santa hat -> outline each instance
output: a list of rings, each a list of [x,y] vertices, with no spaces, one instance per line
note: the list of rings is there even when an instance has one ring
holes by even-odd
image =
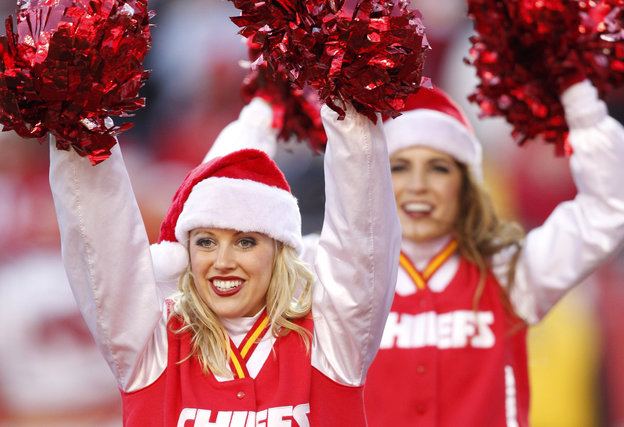
[[[477,180],[482,182],[482,149],[467,118],[461,109],[444,91],[434,86],[430,88],[423,86],[416,93],[409,96],[406,102],[406,107],[398,118],[385,120],[384,127],[390,156],[400,150],[414,146],[426,146],[446,153],[468,166]]]
[[[292,247],[300,253],[302,249],[301,218],[297,202],[283,174],[276,165],[264,152],[253,149],[244,149],[216,158],[197,167],[188,174],[177,191],[161,225],[159,241],[151,246],[152,257],[156,279],[161,282],[176,280],[185,270],[189,264],[188,246],[189,232],[198,227],[232,229],[245,232],[259,232]]]

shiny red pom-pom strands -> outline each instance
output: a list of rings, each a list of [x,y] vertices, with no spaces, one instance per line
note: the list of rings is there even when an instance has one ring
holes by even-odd
[[[258,60],[260,56],[259,45],[248,39],[250,64],[249,71],[244,80],[241,91],[245,101],[249,102],[255,97],[261,97],[271,104],[273,112],[273,127],[278,130],[278,140],[285,142],[293,141],[307,144],[315,154],[325,151],[327,137],[323,128],[320,112],[321,105],[316,91],[307,84],[302,88],[291,85],[282,70],[270,71],[266,61]]]
[[[376,112],[396,117],[404,106],[407,96],[419,89],[425,56],[428,47],[420,15],[417,11],[411,11],[403,1],[366,0],[349,2],[326,0],[269,0],[265,1],[245,0],[231,0],[242,14],[231,19],[241,28],[240,33],[259,45],[260,61],[266,61],[269,73],[281,73],[289,83],[302,90],[308,85],[317,91],[319,102],[325,103],[342,116],[344,103],[349,102],[361,113],[376,122]]]
[[[55,135],[58,149],[67,150],[71,147],[82,156],[87,156],[94,165],[110,156],[110,149],[115,143],[115,135],[131,127],[131,122],[115,127],[107,118],[111,116],[125,116],[145,106],[145,100],[138,97],[139,88],[145,83],[149,73],[143,69],[143,62],[151,43],[149,23],[152,13],[147,11],[147,0],[23,0],[18,5],[15,28],[11,16],[6,21],[6,36],[0,36],[0,121],[5,131],[14,130],[22,137],[43,139],[48,133]]]
[[[564,152],[568,128],[559,96],[564,89],[587,76],[602,95],[624,82],[623,10],[624,1],[604,0],[468,0],[469,14],[474,22],[476,35],[471,38],[472,46],[467,62],[475,67],[480,83],[469,99],[480,106],[482,116],[502,116],[513,126],[512,134],[519,144],[540,137],[546,142],[555,144],[558,155]]]

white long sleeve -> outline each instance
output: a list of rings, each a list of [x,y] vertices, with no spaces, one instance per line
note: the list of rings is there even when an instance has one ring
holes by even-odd
[[[608,115],[606,105],[597,96],[597,91],[587,80],[569,88],[562,96],[567,122],[570,128],[569,141],[573,149],[570,166],[578,192],[574,200],[562,203],[551,214],[543,225],[529,232],[523,245],[517,266],[513,286],[510,293],[511,300],[516,312],[530,324],[538,322],[568,291],[591,273],[621,248],[624,238],[624,127]],[[506,275],[511,251],[506,251],[493,258],[494,271],[502,284],[506,283]]]
[[[63,260],[70,284],[83,316],[121,389],[128,391],[154,381],[162,372],[166,363],[165,321],[160,300],[157,294],[147,236],[118,145],[112,148],[112,157],[94,167],[86,158],[79,157],[75,152],[58,150],[51,144],[50,182],[61,234]]]
[[[314,262],[314,268],[317,278],[313,307],[315,326],[312,356],[312,364],[331,379],[349,385],[361,385],[378,348],[394,294],[400,246],[400,226],[395,205],[385,138],[380,119],[376,125],[349,106],[345,120],[336,120],[337,114],[324,105],[321,112],[328,140],[324,163],[326,192],[325,217]]]

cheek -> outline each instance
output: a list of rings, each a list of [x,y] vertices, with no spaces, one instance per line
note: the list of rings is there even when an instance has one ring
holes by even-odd
[[[273,268],[274,258],[273,254],[269,254],[267,253],[262,256],[255,259],[254,265],[253,269],[259,280],[263,288],[267,288],[272,276],[273,272]]]
[[[257,270],[260,276],[267,281],[270,281],[273,271],[273,257],[268,257],[268,256],[263,259],[259,265],[258,264]]]
[[[449,212],[449,214],[453,216],[453,220],[459,214],[460,198],[461,186],[455,183],[451,183],[447,186],[446,193],[447,195],[446,202]]]
[[[397,202],[398,203],[402,193],[405,187],[405,179],[400,176],[394,175],[392,175],[392,181],[394,196]]]
[[[190,260],[191,272],[195,275],[201,274],[207,269],[211,262],[208,256],[204,253],[197,251],[191,251],[189,255],[190,255]]]

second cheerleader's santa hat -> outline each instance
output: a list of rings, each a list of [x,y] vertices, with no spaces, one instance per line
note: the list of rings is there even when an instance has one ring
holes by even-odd
[[[406,148],[416,146],[426,146],[448,154],[469,167],[477,181],[482,182],[482,149],[467,118],[459,106],[440,88],[421,86],[417,93],[409,96],[402,114],[394,119],[385,120],[384,126],[387,142],[389,155]]]
[[[161,226],[158,243],[151,245],[151,250],[156,280],[163,282],[175,280],[185,271],[189,263],[188,246],[189,232],[196,228],[219,228],[261,233],[292,247],[300,253],[302,249],[301,218],[297,202],[283,174],[274,162],[264,152],[253,149],[243,149],[215,159],[198,166],[188,174],[177,191]]]

